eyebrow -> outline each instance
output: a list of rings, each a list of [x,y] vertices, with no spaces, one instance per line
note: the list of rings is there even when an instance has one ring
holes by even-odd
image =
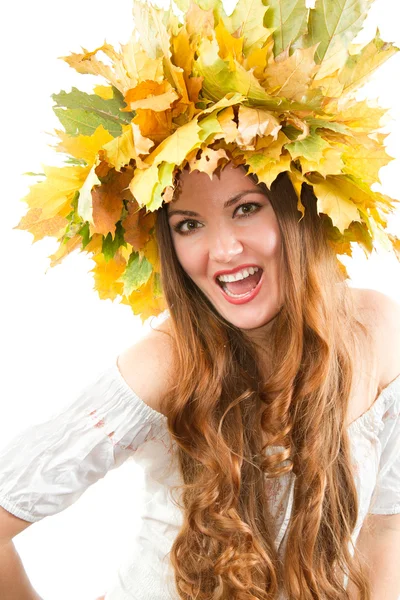
[[[255,194],[264,194],[258,189],[252,189],[250,190],[245,190],[235,195],[226,201],[223,206],[224,209],[229,207],[235,204],[245,195],[257,193]],[[182,210],[176,209],[178,210],[171,210],[168,214],[168,219],[174,215],[178,214],[188,216],[195,217],[199,217],[200,215],[194,211],[186,210]]]

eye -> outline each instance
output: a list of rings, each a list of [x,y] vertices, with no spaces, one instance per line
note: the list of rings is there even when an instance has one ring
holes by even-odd
[[[258,211],[262,206],[262,205],[258,203],[253,202],[251,203],[245,203],[238,206],[234,214],[236,214],[239,209],[246,209],[245,213],[238,216],[242,217],[246,217]],[[247,210],[247,209],[251,209],[252,210]]]
[[[195,230],[199,228],[196,227],[191,228],[184,230],[183,227],[185,225],[194,225],[198,224],[198,221],[192,220],[187,220],[187,219],[179,222],[174,226],[173,227],[174,231],[176,231],[182,235],[188,235],[195,231]]]

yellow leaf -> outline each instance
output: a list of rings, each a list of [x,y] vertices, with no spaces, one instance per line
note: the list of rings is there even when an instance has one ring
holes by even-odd
[[[371,106],[370,101],[364,100],[357,102],[353,100],[346,104],[346,105],[342,110],[335,112],[335,121],[342,123],[351,128],[353,131],[363,133],[368,133],[381,127],[380,122],[382,118],[386,113],[386,109],[376,106]]]
[[[133,129],[131,125],[122,126],[123,133],[105,145],[100,153],[100,157],[115,168],[119,172],[124,166],[128,165],[131,159],[135,160],[138,167],[145,168],[146,166],[137,154],[134,142]],[[154,143],[149,140],[152,146]],[[142,139],[148,139],[141,136]]]
[[[134,147],[137,155],[147,155],[152,147],[154,146],[154,142],[150,139],[142,135],[140,128],[136,123],[132,122],[131,125],[132,126],[133,138]]]
[[[258,169],[251,169],[250,172],[255,173],[259,181],[263,182],[269,189],[272,183],[281,172],[290,171],[291,161],[290,155],[286,153],[281,156],[280,160],[271,159],[270,161],[266,161],[262,167]]]
[[[85,181],[79,191],[79,197],[78,202],[77,213],[83,220],[88,222],[93,225],[93,217],[92,194],[92,188],[96,185],[98,186],[102,184],[95,171],[97,165],[93,165]]]
[[[33,234],[33,244],[47,236],[59,238],[63,234],[68,223],[68,221],[65,217],[58,214],[51,218],[43,220],[41,217],[42,212],[40,208],[34,208],[28,210],[27,214],[23,216],[18,224],[13,229],[25,230]]]
[[[75,136],[70,136],[62,131],[56,131],[57,134],[61,141],[57,146],[57,151],[64,152],[76,158],[85,160],[87,164],[91,166],[95,163],[99,150],[107,143],[114,139],[110,133],[100,125],[91,136],[81,135]]]
[[[125,270],[126,262],[117,252],[114,258],[107,261],[102,253],[92,256],[92,260],[97,264],[91,271],[93,274],[95,284],[95,288],[98,294],[101,299],[108,299],[115,300],[118,295],[122,295],[123,289],[123,283],[118,281],[118,280]]]
[[[177,100],[179,96],[169,83],[166,81],[161,84],[153,81],[144,81],[136,87],[129,90],[128,91],[125,96],[125,101],[128,106],[124,111],[143,109],[149,109],[158,112],[164,111],[170,108],[171,104]]]
[[[273,49],[274,43],[272,35],[262,48],[254,47],[250,53],[247,57],[243,62],[243,64],[247,70],[253,69],[253,72],[257,79],[263,79],[265,69],[273,56]]]
[[[155,238],[153,235],[145,245],[142,251],[147,260],[151,263],[154,271],[160,272],[160,260],[158,246]]]
[[[360,216],[356,206],[353,201],[349,200],[348,195],[344,193],[339,183],[328,176],[326,180],[320,183],[313,183],[314,192],[317,198],[317,207],[318,213],[323,213],[327,215],[331,218],[334,225],[343,233],[349,226],[352,221],[361,221]]]
[[[130,306],[134,314],[139,314],[142,322],[148,318],[159,314],[167,308],[166,302],[163,296],[155,297],[155,291],[156,287],[155,283],[157,274],[153,272],[147,282],[137,290],[133,291],[127,299],[124,295],[121,301],[121,304],[126,304]]]
[[[76,249],[81,249],[82,242],[82,238],[79,236],[75,236],[70,239],[65,243],[61,243],[57,251],[48,257],[51,260],[50,265],[51,268],[61,263],[61,262],[66,256],[70,254]]]
[[[88,167],[52,167],[44,166],[43,170],[46,176],[45,180],[36,184],[30,188],[30,193],[22,200],[27,203],[30,208],[41,208],[41,220],[49,219],[59,214],[66,216],[72,209],[71,202],[76,191],[80,189],[85,181],[90,170]]]
[[[94,93],[100,97],[105,100],[108,100],[113,98],[113,93],[112,86],[96,85],[94,88]]]
[[[370,185],[376,182],[380,182],[379,176],[379,172],[381,168],[389,163],[393,158],[387,154],[386,150],[382,143],[377,142],[365,134],[360,134],[352,138],[348,137],[348,143],[347,148],[343,153],[342,157],[345,164],[345,172],[364,181]]]
[[[331,175],[339,175],[343,173],[344,164],[342,160],[343,148],[335,147],[324,149],[322,155],[319,161],[311,161],[304,157],[299,157],[299,159],[303,173],[312,172],[317,172],[324,177]]]
[[[232,107],[228,107],[217,114],[217,118],[220,124],[224,134],[224,138],[227,143],[235,142],[238,132],[237,126],[234,120],[234,113]]]
[[[66,62],[80,73],[87,74],[99,75],[103,77],[119,90],[123,95],[130,89],[135,87],[139,82],[147,79],[160,82],[164,79],[162,57],[154,58],[149,57],[132,35],[127,44],[121,46],[121,51],[117,52],[112,46],[106,43],[90,52],[84,49],[82,54],[73,53],[67,57],[63,57]],[[97,58],[97,53],[103,52],[110,60],[111,66],[106,64]]]
[[[314,56],[317,45],[305,49],[299,48],[289,57],[289,48],[276,57],[275,61],[267,65],[264,73],[265,77],[264,84],[268,93],[272,95],[276,95],[301,102],[303,97],[309,89],[309,85],[318,68],[314,60]]]
[[[388,234],[388,237],[392,244],[392,248],[395,254],[398,261],[400,262],[400,239],[397,237],[390,234]]]
[[[236,141],[238,145],[246,149],[250,150],[255,148],[256,136],[264,136],[271,135],[276,139],[281,128],[281,125],[278,119],[272,114],[265,110],[246,107],[241,105],[239,109],[238,134]]]
[[[222,20],[221,20],[215,28],[216,37],[219,47],[219,54],[221,58],[229,60],[231,70],[235,70],[235,59],[238,63],[242,62],[243,44],[243,38],[237,38],[233,37],[226,28]]]
[[[229,159],[224,149],[221,148],[217,150],[211,148],[205,147],[202,151],[200,159],[194,159],[189,162],[191,172],[195,170],[207,173],[212,181],[214,171],[218,165],[220,160],[224,158],[227,163]]]

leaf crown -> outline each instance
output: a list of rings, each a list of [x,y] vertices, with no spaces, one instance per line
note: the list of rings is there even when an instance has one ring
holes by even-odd
[[[62,58],[80,73],[100,76],[103,80],[90,95],[75,88],[53,95],[54,110],[64,130],[55,130],[58,138],[56,150],[69,156],[64,167],[44,167],[44,178],[33,186],[25,200],[30,208],[17,227],[32,232],[35,242],[49,234],[59,240],[59,248],[50,258],[52,267],[77,248],[91,254],[96,265],[93,269],[95,288],[101,298],[119,299],[144,319],[165,309],[154,230],[156,209],[172,199],[175,174],[185,166],[210,174],[229,161],[247,166],[268,188],[280,172],[287,171],[298,196],[298,210],[305,215],[299,194],[303,183],[311,184],[317,199],[317,211],[326,215],[326,234],[337,255],[352,253],[351,242],[357,242],[369,256],[376,242],[400,256],[400,240],[386,231],[387,219],[398,201],[371,189],[379,179],[379,169],[393,159],[386,153],[380,120],[388,111],[365,101],[355,101],[354,94],[374,70],[399,50],[393,44],[382,41],[378,30],[374,39],[362,47],[351,43],[360,30],[372,0],[341,0],[334,5],[328,0],[316,0],[315,9],[306,8],[304,0],[239,0],[231,15],[226,15],[221,0],[178,0],[166,10],[135,0],[132,8],[135,28],[128,42],[117,50],[109,44]]]

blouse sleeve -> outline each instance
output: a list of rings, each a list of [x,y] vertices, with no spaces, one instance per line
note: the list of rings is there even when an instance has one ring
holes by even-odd
[[[382,418],[383,426],[379,434],[379,440],[381,444],[381,455],[378,475],[370,506],[369,512],[373,514],[393,514],[400,513],[400,375],[381,393],[385,395],[385,411]]]
[[[0,505],[15,516],[33,523],[63,510],[75,502],[89,486],[105,476],[107,472],[123,463],[149,437],[155,434],[156,429],[165,417],[150,407],[135,394],[122,377],[116,364],[112,364],[81,391],[75,401],[46,421],[25,429],[4,447],[0,449]]]

